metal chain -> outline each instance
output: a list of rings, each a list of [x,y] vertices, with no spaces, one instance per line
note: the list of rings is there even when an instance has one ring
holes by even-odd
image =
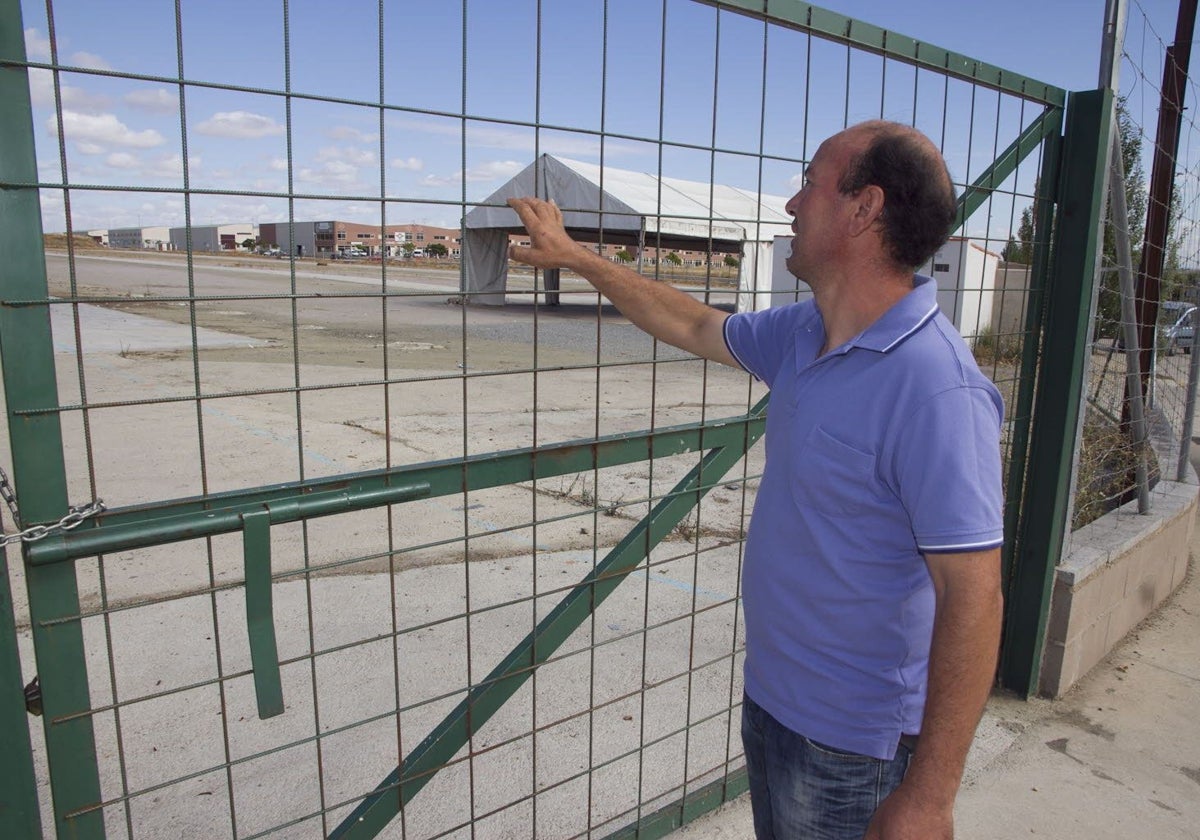
[[[10,509],[17,527],[21,528],[21,521],[15,493],[9,481],[7,474],[0,467],[0,496],[7,504]]]
[[[77,527],[86,519],[103,512],[106,508],[101,498],[85,504],[70,507],[69,512],[55,524],[34,526],[9,534],[0,534],[0,548],[19,542],[36,542],[57,531],[69,531]],[[21,522],[15,494],[6,474],[0,468],[0,497],[8,504],[18,528]]]

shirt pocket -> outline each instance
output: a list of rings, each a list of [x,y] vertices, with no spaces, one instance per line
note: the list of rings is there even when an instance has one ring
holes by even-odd
[[[819,426],[814,428],[800,445],[790,479],[794,501],[802,513],[811,510],[835,517],[844,517],[862,514],[876,504],[880,493],[879,481],[876,476],[876,456],[870,453],[862,451],[838,439]]]

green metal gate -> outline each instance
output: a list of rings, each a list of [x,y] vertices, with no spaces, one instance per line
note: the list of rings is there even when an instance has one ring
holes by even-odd
[[[2,0],[0,21],[0,177],[0,337],[11,471],[19,513],[21,564],[0,575],[0,676],[6,788],[0,800],[4,836],[132,836],[659,836],[745,790],[737,731],[741,646],[737,590],[741,537],[760,468],[765,396],[755,383],[629,336],[593,292],[563,280],[564,307],[553,307],[539,276],[516,280],[504,314],[447,302],[445,283],[399,259],[348,267],[298,252],[297,225],[315,208],[369,205],[378,231],[439,207],[456,220],[486,200],[473,185],[482,145],[519,155],[563,148],[610,158],[641,154],[662,177],[693,171],[765,194],[801,168],[827,129],[876,115],[915,123],[940,143],[963,190],[958,228],[994,252],[1004,247],[1024,206],[1035,208],[1038,234],[1029,276],[996,293],[979,277],[963,277],[960,298],[991,296],[1007,320],[963,324],[1006,400],[1008,621],[1001,681],[1025,693],[1034,690],[1047,588],[1060,540],[1077,401],[1063,398],[1082,358],[1109,97],[1064,91],[800,2],[575,3],[597,35],[595,56],[554,48],[557,9],[539,2],[505,12],[532,22],[531,86],[512,96],[514,114],[468,93],[509,71],[484,45],[487,29],[507,25],[485,6],[443,10],[442,48],[462,70],[435,107],[393,63],[420,36],[420,12],[380,4],[353,47],[335,34],[336,24],[284,1],[261,49],[282,47],[281,85],[233,83],[212,63],[193,76],[195,57],[236,36],[184,4],[146,4],[162,18],[170,72],[60,56],[58,38],[75,10],[47,3],[45,20],[23,20],[19,0]],[[179,152],[169,179],[119,174],[137,155],[112,152],[113,179],[95,181],[86,156],[108,128],[137,150],[163,134],[72,109],[80,89],[95,84],[115,100],[176,108]],[[153,204],[165,195],[180,205],[185,248],[113,262],[110,252],[85,251],[71,220],[99,198]],[[243,265],[216,263],[191,238],[222,201],[252,199],[280,215],[285,261],[243,253]],[[275,187],[197,163],[201,141],[238,127],[243,139],[275,136],[286,148]],[[330,61],[378,60],[378,77],[332,94],[311,71],[296,85],[295,39],[321,34]],[[344,116],[378,171],[370,190],[337,178],[353,166],[344,149],[300,160],[300,140]],[[420,167],[402,148],[420,133],[454,138],[460,169],[447,193],[432,175],[411,187],[392,180]],[[657,41],[657,79],[631,100],[612,67],[617,36]],[[599,109],[579,124],[562,121],[554,79],[568,65],[599,87]],[[695,81],[697,43],[712,90],[707,135],[682,128],[678,85]],[[150,327],[140,319],[95,322],[114,312],[177,324],[187,341],[161,349],[103,342]],[[727,300],[738,284],[699,248],[703,265],[673,278],[712,300]],[[773,103],[801,85],[800,135],[786,148]],[[19,688],[37,671],[42,730],[31,730]],[[835,110],[810,84],[835,69],[845,75]],[[65,221],[61,249],[42,240],[45,214]],[[249,348],[208,344],[231,323]],[[50,155],[34,151],[38,125],[58,140]],[[675,262],[659,247],[651,271],[665,276]],[[424,351],[453,364],[414,363],[404,354]],[[716,218],[711,206],[691,220],[711,232]],[[109,503],[68,518],[71,503]],[[745,43],[762,59],[746,74]]]

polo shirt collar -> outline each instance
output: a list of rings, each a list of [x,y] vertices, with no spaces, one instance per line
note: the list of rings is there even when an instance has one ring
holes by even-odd
[[[938,311],[936,282],[930,277],[915,273],[913,290],[896,303],[875,322],[847,344],[884,353],[889,352],[919,330],[935,317]]]

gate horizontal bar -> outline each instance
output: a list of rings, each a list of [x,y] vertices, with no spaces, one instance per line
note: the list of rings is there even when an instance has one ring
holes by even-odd
[[[807,32],[824,39],[840,43],[959,79],[1048,105],[1061,107],[1066,104],[1067,93],[1064,89],[974,59],[799,0],[698,0],[706,4],[756,17]]]
[[[27,546],[27,561],[37,566],[113,552],[241,531],[243,515],[267,507],[271,524],[275,524],[494,487],[664,457],[739,443],[749,436],[757,438],[765,428],[765,401],[747,415],[640,432],[426,463],[233,492],[109,510],[67,533],[58,534]]]
[[[695,790],[676,801],[607,836],[601,840],[655,840],[666,836],[685,825],[746,793],[749,789],[748,777],[744,766],[731,771],[726,775]]]

